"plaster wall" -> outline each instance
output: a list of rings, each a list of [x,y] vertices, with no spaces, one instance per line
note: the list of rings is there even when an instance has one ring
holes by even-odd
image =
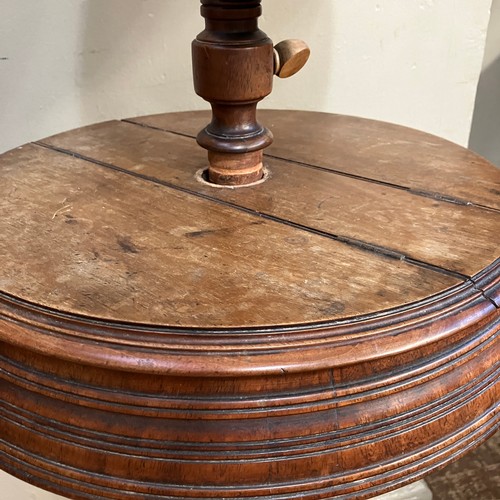
[[[166,111],[207,107],[191,90],[190,40],[202,29],[197,0],[0,0],[0,151],[71,128],[103,120]],[[491,0],[315,0],[311,2],[300,0],[266,1],[262,26],[275,41],[291,37],[304,38],[311,46],[313,54],[307,69],[292,79],[276,82],[274,94],[264,102],[263,107],[310,109],[357,115],[391,121],[425,130],[463,144],[468,140],[476,90],[483,54]]]

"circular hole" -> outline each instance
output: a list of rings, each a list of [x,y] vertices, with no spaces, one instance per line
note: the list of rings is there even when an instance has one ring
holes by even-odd
[[[270,172],[267,167],[263,167],[263,175],[261,179],[252,183],[241,185],[220,185],[209,181],[208,168],[201,169],[196,172],[195,176],[198,182],[213,188],[228,189],[238,189],[251,187],[259,185],[266,181],[270,176]]]

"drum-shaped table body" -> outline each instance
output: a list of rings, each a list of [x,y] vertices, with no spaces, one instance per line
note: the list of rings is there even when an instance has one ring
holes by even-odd
[[[4,470],[41,487],[75,499],[173,499],[244,498],[289,499],[366,498],[408,483],[455,459],[490,436],[498,425],[499,292],[500,172],[477,155],[441,139],[406,128],[363,119],[306,112],[263,111],[260,116],[277,137],[265,158],[266,179],[239,189],[214,186],[205,181],[206,156],[192,138],[209,119],[206,113],[169,114],[94,125],[27,145],[0,156],[0,463]]]

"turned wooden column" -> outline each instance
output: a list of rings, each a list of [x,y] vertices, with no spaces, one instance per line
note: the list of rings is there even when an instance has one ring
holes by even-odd
[[[257,122],[256,113],[257,103],[272,92],[274,66],[273,43],[258,27],[258,18],[262,12],[260,0],[247,1],[235,0],[202,0],[201,12],[206,22],[206,28],[193,43],[193,69],[195,89],[200,96],[211,103],[213,112],[212,122],[198,134],[198,143],[209,151],[209,181],[219,184],[241,185],[257,181],[263,176],[263,149],[272,143],[272,133]]]
[[[209,165],[207,179],[212,183],[226,185],[246,185],[260,180],[263,176],[263,150],[272,143],[273,137],[270,131],[258,123],[256,115],[257,104],[272,92],[273,74],[285,78],[297,72],[306,62],[309,56],[309,50],[303,41],[293,40],[281,42],[274,50],[272,41],[258,26],[258,19],[262,13],[261,0],[201,0],[202,5],[201,12],[206,22],[206,28],[193,43],[193,66],[194,82],[196,93],[212,104],[213,115],[211,123],[200,132],[197,138],[199,145],[208,150]]]

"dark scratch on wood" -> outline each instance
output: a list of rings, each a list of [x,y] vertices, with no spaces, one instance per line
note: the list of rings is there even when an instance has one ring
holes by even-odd
[[[135,254],[139,253],[139,251],[135,245],[132,242],[129,237],[123,236],[125,237],[118,237],[117,241],[119,245],[125,253],[130,253]]]

